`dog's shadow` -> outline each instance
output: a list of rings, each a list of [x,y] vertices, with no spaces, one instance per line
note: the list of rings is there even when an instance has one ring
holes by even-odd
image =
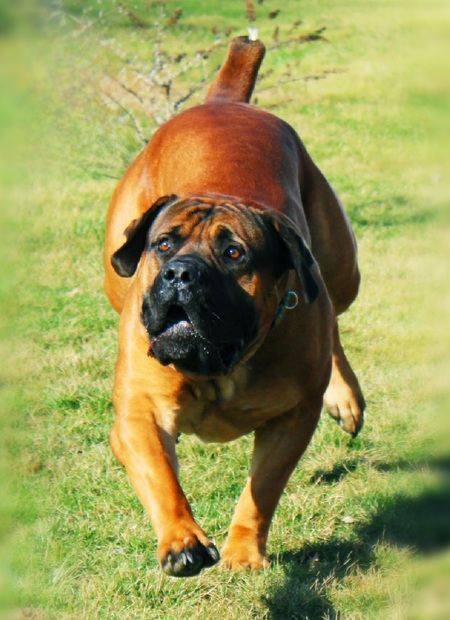
[[[269,618],[276,620],[319,618],[337,619],[341,617],[340,612],[335,609],[328,594],[329,586],[339,584],[350,574],[356,570],[367,573],[376,563],[375,550],[377,543],[382,541],[400,547],[407,547],[419,554],[431,554],[450,547],[450,457],[439,460],[426,462],[426,466],[438,470],[440,483],[418,497],[409,497],[401,495],[382,501],[376,513],[367,521],[356,527],[350,541],[333,538],[328,541],[307,546],[298,551],[285,553],[271,560],[279,561],[285,572],[284,580],[265,597],[264,602],[269,610]],[[316,472],[311,481],[327,484],[334,483],[356,468],[356,463],[335,466],[332,472]],[[381,471],[411,469],[411,463],[398,462],[397,463],[376,465]]]

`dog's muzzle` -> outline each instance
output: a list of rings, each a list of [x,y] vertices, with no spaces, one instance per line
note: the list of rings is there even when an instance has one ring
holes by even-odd
[[[150,338],[150,354],[164,365],[173,364],[181,371],[207,376],[229,374],[241,358],[247,346],[254,338],[258,323],[254,305],[245,293],[233,279],[226,277],[196,255],[173,259],[164,265],[143,302],[142,319]]]

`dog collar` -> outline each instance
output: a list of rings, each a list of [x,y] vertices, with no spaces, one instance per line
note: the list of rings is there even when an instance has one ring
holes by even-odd
[[[298,296],[295,292],[290,290],[284,296],[278,308],[277,313],[274,319],[272,325],[272,329],[282,318],[286,310],[291,310],[297,307],[299,301]]]

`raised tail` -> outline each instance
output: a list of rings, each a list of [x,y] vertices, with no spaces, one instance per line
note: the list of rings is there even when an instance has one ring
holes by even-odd
[[[209,90],[204,103],[215,103],[238,102],[248,103],[252,94],[259,69],[265,54],[265,47],[261,41],[257,40],[250,40],[248,36],[235,37],[230,43],[226,59]]]

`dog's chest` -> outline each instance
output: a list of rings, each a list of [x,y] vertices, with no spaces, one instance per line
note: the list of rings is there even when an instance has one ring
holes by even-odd
[[[177,425],[180,432],[188,434],[195,434],[205,441],[229,441],[241,435],[243,431],[236,424],[234,417],[229,415],[229,409],[235,407],[246,382],[242,374],[238,377],[223,377],[206,381],[200,381],[190,385],[178,415]]]
[[[198,383],[192,386],[192,392],[196,401],[204,403],[209,403],[215,405],[231,401],[236,396],[236,392],[241,390],[246,382],[241,379],[240,381],[230,377],[220,377],[220,378]]]
[[[188,434],[195,434],[205,442],[226,442],[234,439],[249,431],[243,431],[235,415],[230,414],[230,410],[236,412],[242,405],[242,394],[245,393],[248,380],[247,374],[243,368],[239,373],[233,373],[233,377],[222,377],[215,379],[194,382],[187,387],[177,418],[177,427],[180,432]]]
[[[261,389],[261,384],[254,379],[244,368],[231,376],[207,381],[197,382],[191,385],[180,409],[177,419],[177,427],[180,432],[188,434],[195,434],[205,442],[225,442],[233,440],[254,430],[279,413],[281,404],[281,410],[288,408],[284,404],[267,397],[267,390]],[[292,393],[288,400],[294,399],[298,396]]]

